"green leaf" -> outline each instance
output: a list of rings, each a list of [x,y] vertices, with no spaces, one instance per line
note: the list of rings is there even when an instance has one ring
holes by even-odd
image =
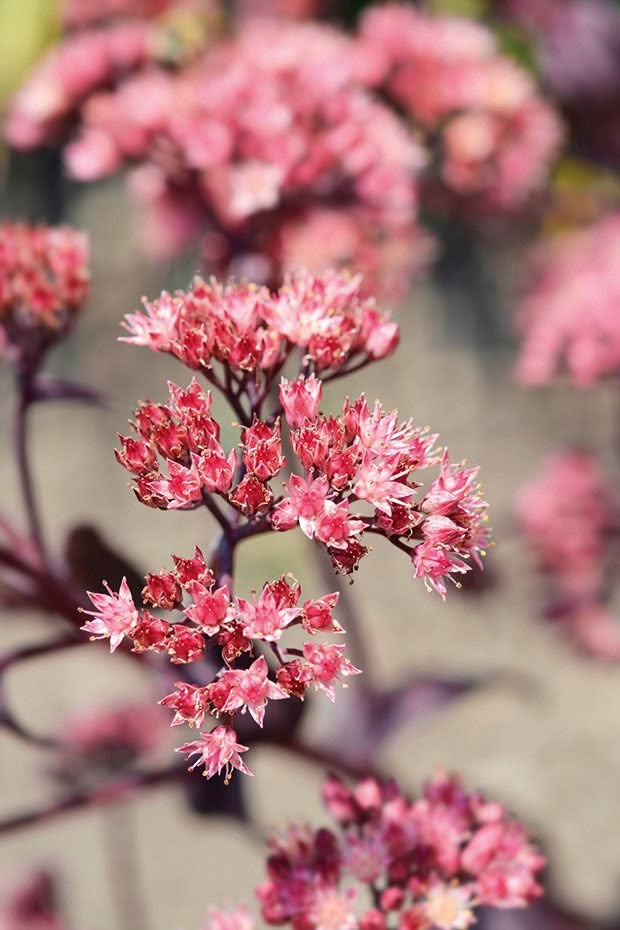
[[[489,4],[488,0],[429,0],[428,6],[432,13],[443,15],[447,15],[460,16],[472,18],[481,18],[488,12]]]
[[[0,107],[6,99],[23,81],[34,64],[42,55],[48,46],[57,39],[60,29],[58,13],[58,0],[0,0]]]
[[[497,26],[494,30],[498,43],[499,50],[511,58],[524,68],[535,74],[537,73],[536,51],[534,43],[527,33],[514,24],[504,24]]]

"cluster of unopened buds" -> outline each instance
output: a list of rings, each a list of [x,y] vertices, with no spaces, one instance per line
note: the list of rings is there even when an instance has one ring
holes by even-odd
[[[609,603],[618,552],[619,502],[597,459],[592,454],[582,451],[571,451],[553,455],[529,484],[522,488],[517,499],[517,516],[530,544],[539,567],[547,582],[547,615],[560,623],[583,650],[596,657],[609,660],[620,658],[620,627],[610,611]]]
[[[160,23],[150,19],[112,22],[109,26],[68,36],[36,70],[13,101],[6,126],[7,138],[20,149],[51,141],[63,143],[68,174],[85,182],[116,172],[127,163],[137,164],[130,185],[143,211],[142,231],[146,246],[158,255],[174,252],[204,232],[204,258],[211,269],[241,273],[270,284],[279,282],[284,272],[296,267],[354,266],[367,274],[369,286],[391,294],[405,292],[412,275],[431,258],[432,240],[418,224],[417,203],[421,193],[462,195],[486,209],[518,206],[543,183],[561,140],[560,123],[525,71],[501,54],[489,29],[463,19],[430,16],[405,5],[390,4],[369,10],[352,36],[325,24],[242,16],[230,36],[178,61],[176,69],[156,59]]]
[[[89,292],[90,280],[88,268],[88,243],[84,235],[68,227],[29,226],[9,223],[0,224],[0,355],[15,357],[39,355],[49,344],[66,334]]]
[[[289,575],[269,583],[251,600],[232,596],[233,551],[241,541],[261,533],[299,529],[326,549],[336,570],[350,575],[368,552],[367,534],[381,535],[411,559],[415,575],[445,598],[447,582],[478,564],[487,544],[486,505],[476,481],[477,469],[450,461],[447,451],[434,449],[437,436],[375,403],[369,406],[363,394],[352,403],[347,397],[337,415],[324,415],[320,409],[323,384],[389,354],[398,343],[398,326],[369,299],[360,297],[360,278],[331,271],[316,277],[306,274],[294,275],[275,294],[258,286],[196,282],[188,293],[166,294],[127,319],[128,342],[175,355],[222,392],[240,419],[240,452],[220,445],[220,426],[211,414],[211,397],[195,376],[186,390],[170,382],[168,404],[144,401],[134,413],[135,438],[122,436],[116,459],[134,475],[137,498],[151,507],[176,511],[205,506],[223,529],[211,567],[198,548],[192,558],[174,557],[175,569],[148,576],[143,598],[149,609],[137,608],[125,583],[118,593],[90,594],[95,609],[84,628],[97,638],[110,637],[112,650],[127,636],[136,651],[152,650],[167,653],[175,664],[199,661],[207,649],[219,650],[223,666],[212,682],[202,688],[180,682],[176,693],[163,700],[176,711],[175,721],[200,726],[208,712],[224,722],[183,749],[199,754],[209,776],[232,765],[246,770],[230,719],[247,708],[261,726],[267,700],[302,696],[311,685],[333,698],[336,680],[359,672],[344,655],[344,644],[307,641],[300,651],[279,644],[285,629],[298,625],[309,635],[344,632],[332,613],[339,597],[334,593],[302,602],[299,584]],[[270,485],[285,469],[284,439],[290,443],[292,472],[280,495]],[[301,375],[276,379],[284,364],[292,365],[296,348]],[[437,465],[438,473],[421,492],[420,471]],[[178,612],[170,622],[154,615],[149,608]],[[272,680],[263,650],[273,654],[276,665]]]
[[[467,793],[455,777],[440,773],[427,783],[420,798],[410,801],[393,781],[381,783],[370,777],[351,789],[334,776],[327,777],[323,789],[324,802],[339,829],[335,830],[293,824],[284,835],[272,839],[266,881],[256,888],[264,921],[273,925],[289,925],[296,930],[384,930],[393,926],[403,930],[463,930],[475,922],[477,907],[523,908],[543,893],[536,877],[544,865],[544,858],[530,842],[524,827],[509,816],[500,803],[487,801],[479,792]],[[206,930],[253,930],[256,923],[244,907],[232,912],[212,911]]]
[[[620,283],[618,273],[618,263],[620,256],[620,212],[609,214],[588,228],[560,236],[540,249],[533,263],[531,285],[520,307],[518,321],[522,342],[516,374],[523,383],[534,385],[549,383],[559,372],[566,371],[574,385],[587,387],[604,378],[618,375],[620,368]]]

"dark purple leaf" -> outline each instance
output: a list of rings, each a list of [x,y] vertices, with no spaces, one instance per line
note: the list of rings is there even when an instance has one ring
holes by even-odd
[[[102,591],[102,580],[106,580],[113,590],[117,590],[125,576],[135,601],[138,605],[142,603],[141,592],[144,586],[144,576],[124,554],[117,551],[108,543],[94,527],[87,525],[80,525],[71,529],[66,538],[64,549],[65,558],[73,579],[80,590]]]

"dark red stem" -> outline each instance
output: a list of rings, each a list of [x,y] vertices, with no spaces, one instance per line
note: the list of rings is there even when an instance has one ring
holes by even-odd
[[[136,774],[108,784],[99,790],[88,793],[76,793],[57,802],[18,814],[0,821],[0,835],[4,835],[32,825],[39,825],[55,819],[67,813],[97,804],[115,804],[133,794],[140,789],[154,787],[188,777],[185,768],[176,765]],[[367,764],[360,764],[341,758],[334,752],[320,747],[314,747],[295,741],[283,741],[271,740],[265,744],[281,749],[312,763],[327,768],[339,771],[355,779],[363,778],[370,775],[383,780],[385,775]]]
[[[41,519],[35,493],[34,484],[28,451],[28,417],[30,408],[33,402],[33,373],[27,369],[17,371],[17,391],[18,395],[15,419],[15,447],[16,461],[22,496],[30,533],[34,544],[39,554],[42,564],[46,564],[46,552]]]
[[[88,793],[76,793],[51,804],[29,810],[0,821],[0,835],[7,834],[28,826],[49,822],[64,814],[87,807],[94,804],[115,803],[142,788],[155,787],[187,776],[185,769],[177,765],[136,774],[108,785],[100,790]]]
[[[203,501],[208,510],[218,523],[225,536],[230,539],[232,535],[233,529],[232,524],[219,508],[212,495],[203,490],[202,495]]]

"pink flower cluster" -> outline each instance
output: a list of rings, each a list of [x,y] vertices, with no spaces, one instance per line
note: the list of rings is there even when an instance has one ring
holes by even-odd
[[[177,74],[151,71],[126,81],[117,91],[83,113],[81,133],[65,152],[71,174],[98,176],[115,171],[122,158],[142,161],[132,178],[132,190],[144,209],[147,244],[155,253],[173,251],[201,230],[206,230],[205,255],[212,267],[240,270],[267,281],[280,280],[283,268],[292,266],[289,228],[314,220],[315,211],[336,203],[354,227],[355,238],[338,257],[349,263],[359,258],[365,266],[395,263],[397,269],[422,260],[405,258],[387,249],[391,237],[404,238],[411,251],[419,235],[416,225],[417,176],[426,159],[424,152],[403,123],[385,105],[362,89],[370,80],[374,60],[354,40],[326,26],[260,20],[240,29],[235,39],[210,49],[198,62]],[[330,264],[330,244],[314,236],[310,257],[313,268]],[[110,159],[99,143],[103,135],[117,158]]]
[[[10,109],[5,126],[5,136],[14,147],[21,149],[27,149],[63,139],[69,121],[83,104],[86,109],[99,107],[98,98],[94,92],[114,83],[123,75],[146,63],[149,57],[149,43],[154,29],[149,22],[132,21],[78,32],[70,35],[48,53],[17,94]],[[112,171],[118,166],[118,159],[114,159],[113,149],[104,137],[100,135],[98,149],[100,161],[107,161]],[[87,170],[83,179],[90,177]]]
[[[620,370],[620,283],[618,272],[620,257],[620,212],[608,215],[587,229],[567,235],[541,249],[533,264],[532,285],[520,308],[518,322],[522,343],[516,374],[522,382],[532,385],[548,383],[560,370],[566,370],[575,385],[586,387],[609,375],[617,375]]]
[[[323,797],[339,831],[292,825],[285,835],[272,839],[266,881],[257,888],[264,920],[269,924],[290,924],[293,930],[386,930],[387,926],[405,930],[464,930],[476,921],[476,907],[520,908],[537,899],[543,892],[536,878],[545,861],[529,840],[523,826],[509,816],[499,803],[489,802],[478,792],[467,794],[456,777],[440,773],[426,784],[421,797],[411,803],[394,782],[380,783],[370,777],[351,789],[333,775],[324,782]],[[232,913],[213,912],[206,930],[252,930],[254,924],[244,907]]]
[[[562,128],[554,110],[541,99],[531,77],[511,60],[498,52],[492,33],[482,24],[459,18],[429,16],[407,5],[387,4],[369,10],[362,19],[361,34],[387,58],[383,88],[412,118],[440,151],[440,174],[445,185],[456,193],[471,196],[490,207],[517,208],[529,195],[543,184],[562,139]]]
[[[208,43],[220,29],[221,9],[215,0],[84,0],[66,0],[62,13],[66,25],[73,28],[40,62],[14,97],[5,121],[4,132],[9,143],[20,150],[51,144],[65,144],[72,136],[77,122],[85,126],[86,142],[68,144],[64,154],[72,177],[86,182],[119,169],[125,160],[139,157],[152,138],[154,111],[162,105],[161,89],[166,85],[169,69],[183,65]]]
[[[248,711],[261,727],[267,701],[303,695],[312,685],[333,700],[336,680],[359,672],[344,655],[344,645],[307,641],[300,650],[279,644],[285,629],[298,625],[309,635],[344,632],[332,613],[339,597],[333,593],[301,603],[301,589],[291,575],[268,583],[250,600],[232,596],[232,559],[236,545],[254,535],[297,528],[326,549],[336,570],[351,574],[369,550],[363,534],[380,534],[411,558],[415,575],[445,598],[447,581],[469,570],[470,558],[479,564],[487,541],[486,504],[476,483],[477,469],[451,462],[447,452],[434,449],[437,436],[375,403],[371,408],[363,394],[353,402],[346,398],[338,415],[324,415],[320,410],[324,382],[388,355],[398,343],[398,328],[371,298],[360,297],[360,278],[331,270],[315,277],[306,273],[290,277],[276,293],[257,286],[196,282],[188,293],[167,294],[126,319],[127,341],[176,356],[221,391],[240,419],[240,449],[224,449],[210,394],[195,377],[185,390],[170,381],[168,404],[145,400],[134,413],[135,437],[121,436],[116,460],[134,476],[137,499],[161,510],[207,509],[223,530],[211,568],[198,548],[191,560],[174,556],[175,570],[149,576],[141,597],[150,608],[180,613],[172,623],[136,606],[125,581],[118,592],[89,593],[94,609],[83,629],[96,638],[109,638],[112,651],[128,636],[135,651],[165,652],[176,665],[200,661],[208,648],[220,653],[223,664],[215,679],[201,687],[181,681],[163,703],[175,710],[174,724],[185,722],[200,728],[208,712],[223,718],[221,725],[181,748],[204,764],[207,777],[234,767],[247,771],[240,754],[245,750],[229,723],[235,713]],[[282,496],[271,485],[284,469],[282,426],[286,425],[297,471],[289,476]],[[438,473],[420,493],[419,470],[438,465]],[[298,351],[298,377],[275,379],[285,363],[292,365]],[[278,663],[272,677],[262,650],[272,651]],[[276,406],[269,414],[262,411],[268,402]]]
[[[6,127],[7,139],[19,149],[66,139],[65,162],[71,176],[87,181],[114,173],[126,162],[138,162],[130,186],[141,207],[143,241],[153,254],[170,254],[203,233],[205,262],[212,268],[275,283],[292,267],[319,269],[338,263],[363,270],[373,288],[401,294],[432,253],[432,238],[417,225],[417,202],[421,183],[434,185],[430,152],[441,150],[440,170],[444,185],[460,194],[475,194],[480,204],[508,207],[520,204],[543,180],[561,137],[558,121],[523,71],[498,52],[489,30],[464,20],[429,16],[404,6],[388,5],[369,10],[354,36],[322,24],[242,16],[232,36],[181,60],[175,70],[158,64],[163,25],[155,20],[130,20],[70,36],[40,65],[12,103]],[[414,128],[399,113],[403,106],[414,123]]]
[[[6,223],[0,225],[0,353],[14,354],[24,348],[25,343],[50,341],[67,330],[88,294],[90,283],[88,267],[88,243],[84,235],[68,227],[29,226]]]
[[[206,231],[205,256],[211,267],[240,269],[264,280],[275,280],[296,261],[294,240],[300,225],[315,221],[327,204],[343,211],[347,230],[339,239],[338,255],[325,237],[306,238],[309,266],[322,268],[338,259],[371,272],[378,266],[376,281],[382,282],[384,266],[389,286],[402,291],[412,271],[425,262],[430,242],[416,228],[416,179],[426,155],[401,120],[362,88],[373,80],[377,64],[367,45],[325,26],[260,19],[240,28],[237,37],[205,52],[196,63],[176,71],[153,66],[151,52],[159,26],[150,22],[125,23],[68,37],[37,70],[15,99],[6,128],[7,138],[18,147],[31,147],[56,136],[70,114],[79,114],[79,133],[64,149],[69,174],[84,181],[116,172],[125,161],[141,162],[130,184],[143,209],[145,242],[154,253],[174,251],[201,231]]]
[[[263,590],[249,600],[233,597],[228,582],[217,585],[213,574],[198,547],[190,560],[173,555],[175,570],[147,575],[142,597],[151,608],[177,612],[176,623],[154,615],[149,609],[138,610],[124,580],[117,595],[109,589],[107,594],[88,593],[95,609],[86,613],[94,617],[82,626],[94,639],[110,638],[112,651],[128,636],[136,653],[148,651],[167,654],[175,665],[200,661],[208,650],[219,647],[223,665],[211,682],[202,687],[178,681],[176,691],[163,698],[162,705],[175,711],[173,726],[185,723],[200,728],[208,714],[222,718],[222,722],[197,740],[180,746],[180,752],[199,756],[193,767],[204,764],[207,778],[224,771],[229,778],[233,767],[251,775],[240,755],[248,748],[239,744],[230,722],[236,713],[249,713],[262,728],[267,702],[294,696],[303,699],[305,690],[313,685],[333,700],[338,679],[360,673],[344,655],[344,644],[306,642],[302,649],[287,649],[279,644],[285,629],[299,625],[308,635],[345,632],[331,614],[338,601],[337,593],[301,603],[301,588],[291,576],[264,585]],[[267,661],[259,651],[262,646],[272,650],[278,662],[273,681]],[[244,657],[259,653],[251,664]]]
[[[125,326],[129,334],[123,341],[173,355],[192,369],[210,369],[217,361],[239,376],[253,372],[271,382],[295,346],[307,351],[310,363],[321,371],[339,371],[348,363],[377,360],[391,353],[398,343],[398,327],[387,314],[379,310],[372,298],[362,297],[362,277],[328,270],[318,275],[303,273],[288,276],[281,288],[275,293],[254,284],[221,284],[213,278],[207,283],[198,277],[189,292],[163,293],[158,301],[145,301],[144,311],[127,315]]]
[[[518,494],[517,515],[536,557],[540,570],[548,578],[551,601],[548,613],[563,623],[564,627],[582,648],[599,658],[620,659],[620,627],[612,618],[606,606],[609,583],[616,557],[612,529],[618,518],[618,502],[613,500],[611,491],[595,457],[583,452],[561,453],[548,460],[541,472]]]
[[[551,576],[562,591],[574,598],[591,598],[600,585],[605,535],[609,509],[609,493],[599,464],[592,455],[581,452],[560,453],[548,460],[539,474],[519,492],[517,507],[519,520],[537,552],[541,569]]]
[[[137,439],[122,436],[117,458],[135,477],[137,497],[151,506],[174,510],[201,506],[204,494],[218,494],[249,519],[283,532],[299,525],[306,536],[326,546],[335,567],[350,574],[369,550],[362,540],[364,532],[377,533],[395,542],[411,556],[416,574],[445,597],[445,580],[467,571],[470,555],[477,563],[489,537],[484,523],[486,506],[476,482],[477,469],[455,464],[434,448],[437,436],[384,410],[378,401],[370,408],[363,394],[352,403],[347,398],[338,416],[319,414],[323,381],[367,362],[388,355],[398,343],[398,327],[368,299],[359,299],[360,279],[329,271],[319,276],[292,276],[276,294],[251,285],[223,287],[198,281],[188,294],[163,295],[159,302],[146,305],[146,314],[128,315],[129,342],[172,353],[194,368],[209,367],[216,360],[247,382],[249,373],[257,372],[252,390],[258,403],[241,434],[241,462],[219,444],[219,425],[210,417],[211,399],[195,379],[186,391],[171,383],[169,405],[144,402],[134,416]],[[304,475],[291,475],[284,498],[275,497],[269,482],[284,468],[280,417],[258,418],[264,392],[259,371],[267,388],[295,345],[305,351],[305,372],[295,380],[280,379],[279,407],[289,428],[291,445]],[[417,472],[440,462],[439,475],[417,501]],[[368,504],[373,510],[366,516],[351,509],[355,503]],[[167,474],[162,473],[158,455],[166,460]],[[420,542],[413,549],[402,538]]]
[[[436,250],[434,238],[420,225],[395,228],[387,235],[376,225],[371,214],[362,208],[326,205],[291,210],[271,228],[265,238],[265,252],[283,277],[300,267],[316,273],[328,267],[353,268],[363,274],[366,291],[392,299],[401,299],[411,280],[418,278],[434,257]],[[258,269],[264,273],[264,264],[257,260]],[[240,270],[244,270],[244,263],[240,263]]]

